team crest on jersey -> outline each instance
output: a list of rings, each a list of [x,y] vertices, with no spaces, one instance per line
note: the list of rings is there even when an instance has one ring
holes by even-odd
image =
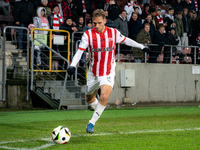
[[[112,38],[108,38],[108,42],[113,42],[113,39]]]

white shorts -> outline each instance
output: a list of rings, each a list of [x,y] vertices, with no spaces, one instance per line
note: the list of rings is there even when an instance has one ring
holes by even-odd
[[[88,71],[87,84],[87,89],[86,93],[87,95],[91,95],[94,91],[99,89],[101,85],[110,85],[112,88],[114,85],[114,76],[116,75],[111,73],[110,75],[106,76],[94,76],[92,72],[90,71]]]

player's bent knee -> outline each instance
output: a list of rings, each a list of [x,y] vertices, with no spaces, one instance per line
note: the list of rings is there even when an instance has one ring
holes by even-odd
[[[103,102],[107,102],[107,101],[109,97],[109,95],[105,94],[100,96],[100,101]]]

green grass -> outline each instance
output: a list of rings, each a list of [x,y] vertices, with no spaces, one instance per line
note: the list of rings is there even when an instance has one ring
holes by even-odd
[[[146,150],[180,150],[196,150],[200,149],[200,108],[196,106],[192,107],[167,107],[145,108],[123,109],[109,110],[105,110],[95,126],[95,134],[89,135],[85,133],[86,126],[93,113],[94,112],[88,110],[74,111],[41,110],[33,111],[15,111],[9,112],[0,111],[0,149],[18,149],[16,150],[25,149],[39,149],[48,144],[49,147],[43,149],[61,150],[64,149],[86,149],[115,150],[122,149],[127,150],[131,149]],[[60,125],[66,126],[70,129],[72,136],[68,144],[60,145],[52,143],[51,136],[51,130]]]

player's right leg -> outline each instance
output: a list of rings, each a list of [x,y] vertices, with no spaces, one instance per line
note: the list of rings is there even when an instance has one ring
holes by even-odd
[[[86,100],[92,108],[92,109],[96,110],[95,109],[98,103],[98,101],[96,97],[97,91],[99,90],[95,90],[92,94],[89,95],[88,93],[86,96]]]

